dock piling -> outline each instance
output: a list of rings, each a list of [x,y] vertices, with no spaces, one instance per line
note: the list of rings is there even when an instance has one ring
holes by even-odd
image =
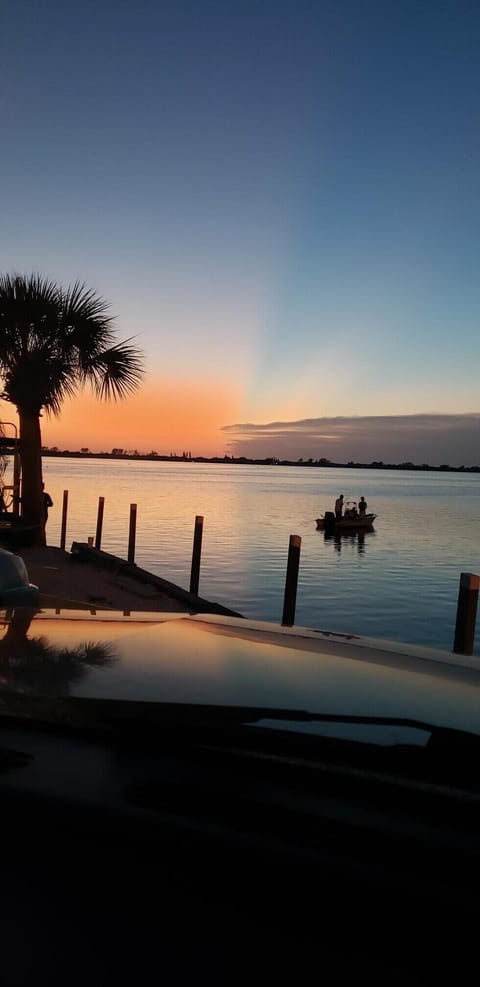
[[[289,546],[283,610],[282,622],[282,626],[293,626],[295,617],[296,601],[298,578],[301,541],[301,537],[297,535],[291,535],[289,541]]]
[[[195,521],[193,546],[192,555],[190,586],[190,593],[194,594],[198,596],[200,567],[203,526],[204,516],[196,516]]]
[[[100,496],[99,498],[98,505],[97,521],[95,543],[95,548],[100,550],[101,546],[101,541],[103,521],[104,507],[104,497]]]
[[[61,550],[65,551],[66,541],[67,510],[68,508],[68,490],[63,491],[63,501],[62,512],[61,529],[60,546]]]
[[[127,558],[129,563],[134,564],[135,554],[136,523],[137,513],[137,504],[131,504],[130,507],[129,535],[128,544],[128,553]]]
[[[477,609],[480,584],[480,576],[472,573],[461,573],[457,608],[455,634],[453,652],[458,654],[469,655],[473,653]]]

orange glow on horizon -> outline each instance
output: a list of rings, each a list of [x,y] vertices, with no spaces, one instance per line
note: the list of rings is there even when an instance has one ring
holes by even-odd
[[[96,400],[88,390],[73,400],[65,401],[59,418],[44,416],[41,420],[43,446],[76,451],[85,446],[93,452],[110,451],[115,447],[147,453],[155,451],[162,455],[176,452],[191,451],[192,455],[223,456],[228,446],[229,439],[220,430],[222,426],[238,419],[240,405],[239,388],[235,381],[222,382],[181,380],[175,382],[149,378],[137,394],[123,401],[107,402]],[[2,401],[1,416],[4,421],[17,421],[16,409]]]

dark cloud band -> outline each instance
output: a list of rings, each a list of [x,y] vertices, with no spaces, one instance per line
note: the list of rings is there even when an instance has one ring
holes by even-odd
[[[465,414],[420,414],[414,415],[319,418],[288,422],[273,422],[262,424],[246,423],[223,426],[222,431],[229,435],[231,448],[235,455],[259,458],[274,456],[281,459],[324,458],[338,462],[409,462],[434,465],[471,466],[480,464],[480,413]]]

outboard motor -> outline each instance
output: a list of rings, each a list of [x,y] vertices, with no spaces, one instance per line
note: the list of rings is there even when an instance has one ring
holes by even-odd
[[[333,534],[335,525],[335,516],[334,512],[326,511],[324,517],[324,529],[327,534]]]

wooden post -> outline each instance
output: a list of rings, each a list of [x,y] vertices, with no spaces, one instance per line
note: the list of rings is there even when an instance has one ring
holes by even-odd
[[[453,653],[472,655],[473,651],[478,599],[480,584],[480,576],[472,573],[461,573],[460,579]]]
[[[282,621],[282,625],[287,626],[294,625],[299,566],[301,539],[299,535],[291,535],[289,541],[289,547],[286,578]]]
[[[97,522],[95,542],[95,548],[100,550],[101,544],[102,528],[103,524],[104,504],[104,497],[99,497],[98,505]]]
[[[12,513],[18,516],[20,512],[20,496],[21,474],[20,458],[17,447],[15,448],[13,464],[13,492]]]
[[[192,557],[190,587],[190,592],[198,596],[199,580],[200,566],[203,524],[204,519],[203,516],[196,516],[195,521],[194,535]]]
[[[127,558],[129,563],[134,564],[135,552],[136,523],[137,511],[137,504],[131,504],[130,507],[129,535],[128,544],[128,554]]]
[[[62,514],[61,529],[60,548],[65,552],[66,536],[67,515],[68,499],[68,490],[63,491],[63,501]]]

